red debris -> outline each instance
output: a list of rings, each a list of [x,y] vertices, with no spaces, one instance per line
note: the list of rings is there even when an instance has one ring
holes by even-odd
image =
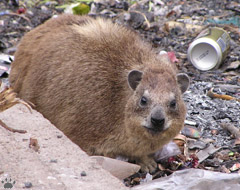
[[[20,7],[17,11],[18,14],[24,14],[26,11],[27,10],[23,7]]]

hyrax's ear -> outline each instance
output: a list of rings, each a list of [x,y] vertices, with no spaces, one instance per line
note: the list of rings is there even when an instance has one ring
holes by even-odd
[[[190,82],[190,80],[187,74],[182,73],[178,73],[180,74],[177,74],[177,80],[178,84],[180,87],[182,93],[183,93],[188,89]]]
[[[140,71],[136,70],[133,70],[129,72],[128,77],[128,83],[130,87],[134,90],[135,90],[142,78],[142,74],[144,74]]]

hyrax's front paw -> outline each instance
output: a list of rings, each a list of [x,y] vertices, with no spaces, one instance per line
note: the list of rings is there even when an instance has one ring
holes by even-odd
[[[145,157],[143,158],[136,163],[139,164],[141,166],[141,170],[142,172],[151,173],[151,174],[155,172],[157,169],[157,164],[153,158],[149,157]]]

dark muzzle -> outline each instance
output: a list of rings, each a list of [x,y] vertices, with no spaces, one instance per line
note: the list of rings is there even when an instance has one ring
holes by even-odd
[[[153,130],[157,130],[160,131],[164,129],[165,121],[165,117],[163,113],[161,108],[158,106],[154,108],[151,115],[151,121],[152,127],[155,129]]]

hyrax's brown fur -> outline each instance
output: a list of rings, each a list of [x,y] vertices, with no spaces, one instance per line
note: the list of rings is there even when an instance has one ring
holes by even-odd
[[[174,64],[170,62],[167,56],[158,56],[149,45],[143,42],[135,32],[101,18],[95,19],[88,17],[65,15],[50,20],[28,33],[22,40],[15,55],[10,76],[10,81],[12,86],[22,99],[32,102],[40,112],[68,136],[71,140],[77,144],[90,155],[102,155],[114,158],[118,156],[126,157],[141,164],[143,170],[152,172],[155,168],[156,164],[153,159],[153,154],[172,139],[179,132],[183,125],[186,111],[181,95],[188,87],[188,79],[186,75],[182,74],[177,75]]]

